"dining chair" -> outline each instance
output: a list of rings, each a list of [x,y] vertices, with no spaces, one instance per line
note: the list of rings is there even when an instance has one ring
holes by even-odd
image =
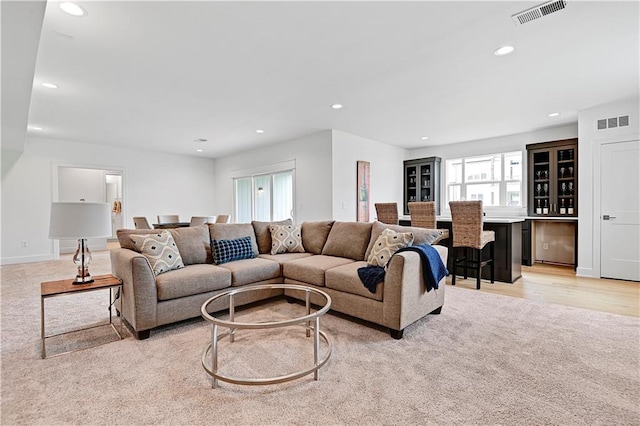
[[[399,225],[399,220],[397,203],[394,202],[390,203],[375,203],[375,207],[377,214],[377,221],[387,224]]]
[[[483,207],[481,199],[480,201],[449,201],[452,218],[452,229],[453,239],[452,243],[454,258],[452,275],[452,285],[455,285],[456,277],[456,271],[458,267],[464,267],[464,278],[467,279],[467,268],[472,267],[476,272],[476,289],[481,289],[481,271],[484,266],[490,265],[490,281],[494,284],[494,273],[495,269],[494,260],[494,253],[495,231],[483,231]],[[489,243],[490,251],[489,259],[482,259],[483,255],[482,250]],[[460,258],[456,257],[456,248],[464,248],[464,255]],[[474,256],[469,256],[469,249]]]
[[[230,216],[228,215],[217,215],[215,221],[215,223],[228,223],[229,221]]]
[[[133,217],[134,225],[135,229],[152,229],[146,217]]]
[[[430,229],[436,229],[436,213],[435,202],[432,201],[428,202],[409,202],[408,207],[411,219],[411,226],[420,227]]]
[[[190,222],[190,226],[198,226],[210,223],[215,223],[216,217],[217,216],[192,216]]]
[[[175,223],[179,222],[179,215],[158,215],[157,218],[158,224],[171,223]]]

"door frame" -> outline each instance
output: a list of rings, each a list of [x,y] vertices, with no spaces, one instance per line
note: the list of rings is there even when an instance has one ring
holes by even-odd
[[[52,165],[52,202],[59,202],[59,168],[66,168],[89,169],[115,172],[119,172],[122,177],[122,191],[123,217],[126,217],[126,212],[127,204],[125,202],[127,190],[126,189],[125,169],[121,166],[98,165],[94,164],[89,165],[80,163],[54,162]],[[53,246],[53,260],[58,260],[60,257],[60,247],[59,240],[52,240]]]

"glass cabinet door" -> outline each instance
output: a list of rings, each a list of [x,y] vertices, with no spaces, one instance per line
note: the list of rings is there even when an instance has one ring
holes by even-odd
[[[577,216],[577,141],[572,144],[573,140],[528,145],[527,149],[529,153],[529,206],[528,211],[531,216],[548,216],[552,217]]]

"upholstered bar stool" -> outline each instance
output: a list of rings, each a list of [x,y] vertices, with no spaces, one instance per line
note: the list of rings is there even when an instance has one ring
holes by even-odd
[[[456,271],[458,267],[464,267],[464,277],[466,280],[469,266],[476,270],[476,288],[481,289],[481,271],[484,266],[490,265],[490,277],[491,283],[494,283],[494,251],[495,231],[484,231],[482,222],[483,218],[483,214],[482,201],[449,201],[452,218],[452,226],[453,240],[452,244],[454,256],[453,268],[452,285],[455,285],[456,277]],[[490,259],[483,259],[482,250],[489,243],[490,251]],[[456,257],[456,248],[464,248],[464,256],[460,258]],[[474,256],[469,256],[470,249]]]
[[[436,213],[435,202],[431,201],[429,202],[409,202],[408,207],[411,219],[411,226],[417,227],[421,227],[429,229],[436,229]]]
[[[393,202],[394,203],[375,203],[376,212],[378,221],[386,224],[399,225],[399,217],[398,212],[397,203]]]

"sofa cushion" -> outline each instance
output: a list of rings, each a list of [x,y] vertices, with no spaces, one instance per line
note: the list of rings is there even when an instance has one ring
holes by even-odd
[[[185,266],[177,247],[170,232],[166,231],[154,232],[156,233],[144,235],[129,235],[137,251],[144,255],[149,262],[153,272],[156,276],[171,270],[183,268]]]
[[[249,223],[217,223],[208,225],[211,240],[224,240],[222,239],[231,240],[247,236],[251,237],[251,242],[253,250],[256,254],[259,253],[253,226]]]
[[[410,232],[400,233],[387,228],[383,230],[376,240],[367,259],[369,265],[385,267],[391,257],[395,252],[412,244],[414,239],[413,233]]]
[[[297,259],[313,256],[311,253],[305,253],[286,253],[274,255],[268,254],[261,254],[257,257],[277,262],[282,265],[286,262]]]
[[[145,235],[154,234],[158,232],[158,230],[150,229],[117,229],[117,237],[120,244],[121,248],[125,248],[131,250],[138,251],[138,250],[131,239],[131,235]]]
[[[321,254],[329,234],[334,223],[334,221],[318,221],[314,222],[303,222],[301,226],[303,246],[306,252],[317,254]]]
[[[194,264],[181,269],[168,272],[157,277],[156,281],[158,300],[164,301],[196,294],[204,293],[228,287],[231,285],[231,271],[211,264]]]
[[[212,258],[210,240],[208,228],[204,226],[186,227],[171,229],[170,230],[185,265],[197,264],[212,263]]]
[[[301,231],[300,225],[270,225],[269,228],[271,232],[272,245],[270,254],[274,255],[284,253],[297,253],[304,252],[304,248],[302,244]]]
[[[255,258],[257,254],[253,249],[251,242],[251,238],[248,236],[243,237],[231,240],[212,240],[211,242],[213,262],[218,265],[232,261],[238,260]]]
[[[270,222],[252,221],[251,224],[253,227],[258,248],[258,253],[263,254],[270,253],[271,249],[272,242],[270,228],[269,230],[269,225],[288,225],[293,224],[292,219],[286,219],[286,220]]]
[[[309,257],[293,260],[283,263],[282,268],[284,277],[294,280],[311,284],[318,286],[325,286],[325,272],[332,268],[353,262],[353,260],[346,258],[322,255],[316,255]]]
[[[375,221],[372,226],[371,236],[371,240],[366,250],[365,259],[368,259],[375,241],[384,229],[390,229],[397,232],[409,232],[413,233],[414,237],[413,245],[424,244],[429,244],[441,237],[442,231],[435,229],[429,229],[418,227],[385,224],[378,221]]]
[[[372,223],[358,222],[335,222],[332,227],[326,242],[322,251],[323,255],[342,257],[357,260],[365,260],[365,254],[371,237]]]
[[[326,271],[326,287],[344,292],[361,296],[379,301],[383,300],[384,283],[377,284],[376,293],[371,293],[364,285],[360,279],[357,272],[359,268],[367,266],[367,263],[363,261],[359,261],[333,268]]]
[[[280,277],[280,263],[261,258],[254,258],[252,259],[248,259],[229,262],[219,266],[230,271],[232,275],[231,284],[233,286],[240,286]]]

